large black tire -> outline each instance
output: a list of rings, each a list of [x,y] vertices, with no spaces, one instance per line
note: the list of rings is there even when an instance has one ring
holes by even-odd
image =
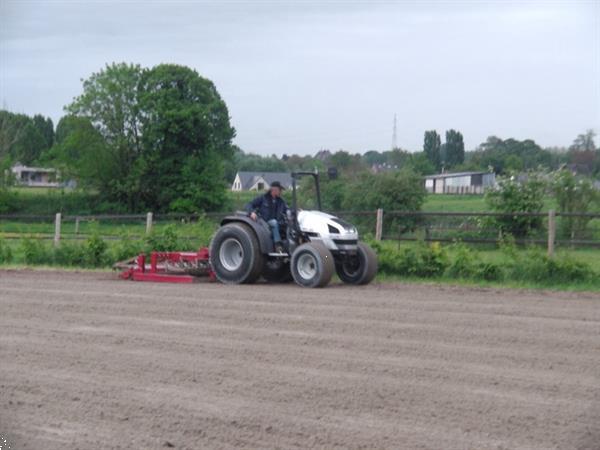
[[[229,223],[219,228],[212,240],[210,246],[210,260],[211,266],[218,280],[227,284],[254,283],[260,275],[263,267],[263,256],[260,251],[258,240],[253,230],[243,223]]]
[[[295,282],[300,286],[313,288],[318,287],[322,287],[328,284],[332,277],[335,269],[332,253],[320,242],[310,242],[298,246],[292,255],[291,264],[291,272]]]
[[[293,279],[291,274],[289,262],[277,261],[265,261],[264,267],[262,273],[263,278],[270,283],[285,283],[289,282]]]
[[[377,274],[378,264],[377,255],[371,247],[363,242],[359,242],[356,257],[352,258],[347,258],[336,261],[336,271],[340,279],[344,282],[350,284],[361,285],[370,283]]]

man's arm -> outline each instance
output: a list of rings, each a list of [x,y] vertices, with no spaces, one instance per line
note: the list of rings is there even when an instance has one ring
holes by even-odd
[[[246,205],[246,210],[249,214],[252,219],[256,221],[257,215],[258,214],[256,214],[260,207],[262,202],[262,195],[257,197],[250,202]]]

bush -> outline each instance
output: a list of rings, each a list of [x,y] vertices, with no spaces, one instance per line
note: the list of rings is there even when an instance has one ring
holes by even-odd
[[[11,248],[8,245],[3,239],[0,239],[0,263],[10,263],[12,260],[13,256]]]
[[[494,263],[488,262],[483,262],[478,268],[476,274],[476,278],[482,279],[488,281],[498,281],[502,279],[504,275],[502,268],[498,265]]]
[[[449,265],[446,271],[446,274],[451,277],[464,278],[473,278],[477,273],[480,262],[477,255],[471,250],[463,244],[454,244],[451,248],[452,257]]]
[[[56,265],[79,267],[83,267],[87,261],[85,249],[81,244],[68,242],[64,241],[57,247],[53,250],[53,261]]]
[[[89,237],[85,243],[84,247],[85,261],[85,265],[93,267],[99,267],[107,264],[106,252],[108,247],[106,243],[98,234],[94,233]]]
[[[500,266],[494,263],[482,261],[478,253],[472,250],[462,243],[452,245],[449,252],[452,255],[450,263],[445,273],[448,277],[479,280],[496,281],[503,278],[503,272]]]
[[[559,211],[565,213],[586,213],[590,211],[596,203],[600,203],[600,193],[594,187],[590,179],[577,177],[569,170],[564,169],[554,173],[551,186],[553,193],[558,205]],[[580,238],[584,236],[588,224],[592,218],[585,216],[580,217],[566,216],[559,217],[559,232],[563,237],[572,238]]]
[[[496,188],[487,190],[485,196],[485,200],[494,212],[506,214],[515,212],[538,213],[542,210],[546,187],[546,183],[540,174],[530,172],[525,180],[520,180],[514,175],[499,180]],[[517,237],[523,237],[542,227],[542,218],[535,216],[509,216],[499,216],[492,219],[501,232],[511,234]]]
[[[30,238],[21,239],[20,248],[25,264],[51,264],[53,258],[50,250],[44,242],[40,240],[34,240]]]
[[[170,224],[160,229],[157,228],[145,239],[146,243],[146,251],[172,251],[179,250],[184,247],[177,234],[175,225]]]
[[[380,272],[397,275],[424,277],[433,277],[441,275],[447,267],[448,261],[446,253],[439,243],[434,243],[430,245],[423,243],[413,246],[400,247],[389,242],[376,242],[371,243],[378,254]]]
[[[561,255],[550,258],[541,251],[537,249],[532,249],[516,255],[510,263],[510,267],[511,277],[516,280],[540,282],[545,282],[553,284],[587,281],[597,276],[588,264],[578,261],[567,255]]]
[[[14,212],[18,210],[19,202],[16,193],[4,187],[0,186],[0,214],[4,214]]]
[[[124,235],[115,245],[111,247],[110,256],[112,262],[117,262],[127,260],[136,256],[145,251],[145,244],[142,240],[136,239],[132,239],[129,235]]]

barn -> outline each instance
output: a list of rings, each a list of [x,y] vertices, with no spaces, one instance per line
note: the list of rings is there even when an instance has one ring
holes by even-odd
[[[495,174],[488,172],[460,172],[456,173],[447,173],[425,176],[425,187],[428,193],[443,194],[482,194],[486,189],[495,185]]]

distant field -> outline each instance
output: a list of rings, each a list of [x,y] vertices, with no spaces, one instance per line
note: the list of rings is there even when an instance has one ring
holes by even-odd
[[[52,214],[61,211],[65,214],[73,215],[80,214],[116,213],[109,204],[98,205],[96,194],[78,191],[43,188],[14,188],[12,192],[16,192],[20,212],[26,214],[36,214],[43,215]],[[435,195],[431,194],[426,197],[422,210],[428,212],[485,212],[489,209],[482,195]],[[259,193],[255,192],[235,192],[227,191],[229,202],[226,208],[230,210],[240,210]],[[555,206],[553,200],[548,197],[544,208],[545,212]],[[291,194],[287,191],[284,196],[291,202]]]
[[[482,195],[435,195],[431,194],[426,197],[425,202],[423,206],[423,210],[429,212],[480,212],[487,211],[487,206]]]

